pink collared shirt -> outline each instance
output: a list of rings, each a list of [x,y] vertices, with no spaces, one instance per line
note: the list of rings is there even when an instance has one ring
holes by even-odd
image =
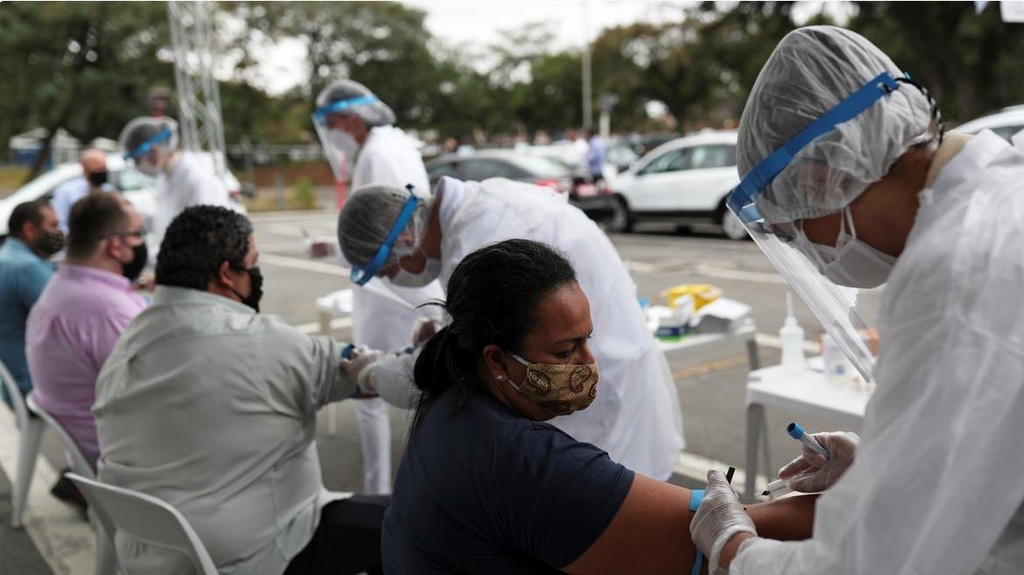
[[[75,440],[85,456],[94,467],[99,454],[99,449],[92,409],[95,398],[95,380],[120,335],[135,316],[146,307],[145,300],[131,291],[131,283],[125,277],[92,267],[62,263],[27,317],[26,352],[31,376],[34,383],[34,398],[39,405],[58,420]]]

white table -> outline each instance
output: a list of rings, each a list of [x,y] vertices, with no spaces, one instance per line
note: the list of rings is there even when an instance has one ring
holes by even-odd
[[[758,460],[758,443],[763,440],[765,472],[770,477],[775,471],[770,465],[765,413],[765,407],[770,406],[816,417],[826,418],[845,429],[859,430],[863,422],[866,405],[872,392],[860,390],[852,383],[834,383],[827,380],[822,372],[806,369],[799,373],[790,373],[783,371],[780,365],[749,372],[746,400],[747,419],[746,426],[746,473],[745,498],[753,497]],[[811,365],[818,363],[818,358],[812,358],[807,362]]]
[[[753,320],[749,318],[728,332],[701,334],[703,333],[688,334],[675,341],[666,341],[659,339],[659,345],[661,350],[666,353],[677,351],[694,351],[732,341],[744,341],[747,346],[749,366],[751,371],[759,369],[760,363],[756,338],[756,326]]]

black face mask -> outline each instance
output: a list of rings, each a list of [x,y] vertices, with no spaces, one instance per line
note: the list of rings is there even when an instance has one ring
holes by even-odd
[[[91,185],[95,187],[103,186],[102,185],[108,182],[108,171],[96,171],[88,174],[87,178]]]
[[[45,232],[41,233],[35,243],[35,248],[44,254],[48,257],[53,255],[60,251],[65,246],[65,237],[63,233],[59,231],[55,233],[49,233]]]
[[[122,263],[122,275],[130,281],[135,281],[147,263],[148,255],[148,249],[146,243],[144,242],[133,248],[133,259],[127,263]]]
[[[237,291],[233,289],[231,290],[241,301],[244,304],[259,312],[259,304],[263,294],[262,288],[263,278],[259,267],[255,266],[245,270],[250,277],[251,289],[250,293],[248,297],[244,297]]]

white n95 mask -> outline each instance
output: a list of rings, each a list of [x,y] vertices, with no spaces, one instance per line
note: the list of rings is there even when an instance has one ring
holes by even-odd
[[[821,273],[837,285],[856,288],[874,288],[886,282],[897,259],[857,239],[851,213],[848,207],[843,210],[841,217],[842,226],[838,234],[835,247],[814,243],[809,240],[800,228],[797,234],[797,246],[815,265]],[[845,231],[847,223],[852,234]]]

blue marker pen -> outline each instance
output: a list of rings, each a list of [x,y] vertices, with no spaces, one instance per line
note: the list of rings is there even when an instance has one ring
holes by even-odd
[[[787,427],[787,433],[793,438],[799,441],[813,451],[829,459],[831,458],[830,453],[813,439],[806,434],[804,429],[797,422],[792,422]],[[769,483],[768,488],[761,495],[766,496],[771,500],[794,491],[787,485],[785,480],[778,479]]]

